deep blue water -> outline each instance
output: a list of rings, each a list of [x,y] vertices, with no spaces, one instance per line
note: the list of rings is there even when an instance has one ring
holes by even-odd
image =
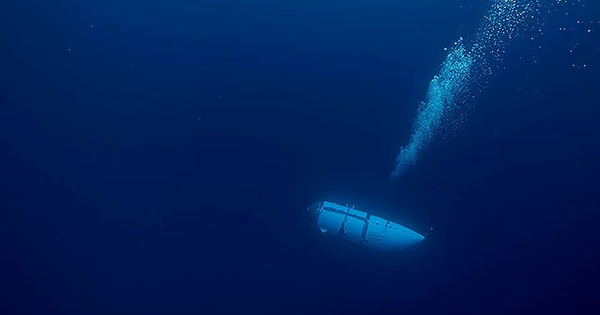
[[[1,57],[0,78],[0,314],[211,314],[229,310],[328,313],[377,310],[425,314],[593,314],[600,310],[600,230],[600,98],[600,2],[575,0],[541,15],[543,31],[527,29],[510,44],[498,70],[467,111],[468,119],[452,134],[435,139],[417,164],[395,182],[389,181],[396,153],[409,138],[417,107],[447,53],[444,49],[460,36],[470,37],[489,7],[489,2],[472,0],[374,1],[216,1],[105,0],[101,1],[6,1],[0,10]],[[317,234],[304,211],[311,202],[332,196],[369,208],[382,208],[422,233],[434,227],[426,243],[400,253],[372,252]]]

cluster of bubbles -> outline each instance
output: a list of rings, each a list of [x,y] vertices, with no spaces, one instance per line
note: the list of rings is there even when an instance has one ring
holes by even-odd
[[[483,20],[482,24],[476,33],[473,45],[472,52],[475,56],[482,64],[487,65],[490,58],[494,60],[500,61],[505,53],[507,44],[517,35],[521,28],[517,27],[528,18],[534,19],[539,6],[539,2],[528,0],[495,0],[492,5],[490,10]]]
[[[430,82],[426,98],[419,107],[418,112],[408,144],[401,148],[396,160],[396,165],[391,175],[392,179],[399,177],[408,169],[415,165],[422,150],[426,148],[441,128],[445,128],[444,123],[450,121],[455,121],[460,107],[482,90],[488,77],[498,68],[510,40],[519,35],[520,25],[528,19],[534,19],[540,9],[540,0],[492,0],[492,5],[470,43],[465,42],[462,38],[456,42],[443,63],[438,74]]]
[[[435,133],[447,110],[449,104],[451,104],[464,93],[470,79],[473,66],[473,57],[468,54],[461,40],[456,44],[447,57],[440,70],[439,74],[434,77],[429,85],[427,96],[425,101],[421,103],[419,108],[414,131],[407,146],[402,147],[397,159],[396,167],[392,174],[393,179],[397,177],[417,162],[418,154],[433,138]]]

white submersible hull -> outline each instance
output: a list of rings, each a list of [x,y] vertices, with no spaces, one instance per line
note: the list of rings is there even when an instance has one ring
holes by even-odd
[[[330,234],[366,247],[385,250],[394,250],[403,249],[419,243],[425,239],[424,236],[402,225],[374,215],[358,210],[350,206],[344,206],[326,201],[312,204],[308,209],[314,224],[323,234]]]

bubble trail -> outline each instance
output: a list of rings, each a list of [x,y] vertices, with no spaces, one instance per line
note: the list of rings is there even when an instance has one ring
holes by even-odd
[[[453,104],[456,97],[460,95],[462,91],[467,85],[472,70],[473,62],[472,57],[468,55],[461,40],[452,50],[443,64],[441,68],[440,73],[433,78],[429,85],[426,101],[422,102],[419,109],[416,120],[417,123],[409,142],[407,146],[402,148],[398,156],[396,168],[391,176],[395,178],[402,174],[406,169],[412,166],[416,163],[418,157],[418,153],[431,141],[449,105]]]
[[[421,153],[429,144],[443,126],[449,120],[460,104],[464,102],[468,96],[474,96],[478,90],[474,85],[476,83],[485,82],[485,77],[493,73],[490,64],[494,61],[500,61],[505,51],[506,44],[517,34],[519,24],[527,17],[532,17],[531,13],[538,0],[493,0],[492,5],[479,28],[469,49],[466,48],[462,38],[456,42],[443,63],[438,74],[430,82],[425,100],[420,104],[410,139],[407,145],[401,148],[396,160],[396,165],[391,174],[391,179],[396,179],[408,169],[415,165]]]

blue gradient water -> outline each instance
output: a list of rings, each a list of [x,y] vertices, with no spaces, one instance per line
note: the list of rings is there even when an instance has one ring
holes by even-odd
[[[526,2],[465,0],[366,0],[245,1],[73,0],[51,1],[7,0],[0,10],[0,285],[0,314],[344,314],[348,313],[457,314],[597,314],[600,255],[600,163],[600,113],[598,97],[600,66],[600,1],[536,1],[531,16],[512,15]],[[375,253],[321,235],[312,229],[305,207],[320,199],[347,202],[426,234],[430,230],[426,241],[414,249],[391,254]],[[390,182],[399,149],[403,145],[416,155],[405,155],[407,170]],[[493,4],[507,5],[508,20],[493,15]],[[420,134],[416,121],[426,122]]]

